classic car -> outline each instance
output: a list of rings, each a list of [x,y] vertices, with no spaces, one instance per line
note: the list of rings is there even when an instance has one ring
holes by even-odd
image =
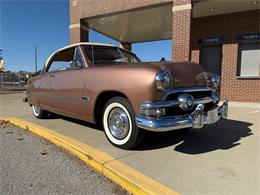
[[[228,110],[228,100],[224,100],[221,106],[219,105],[220,97],[218,91],[220,83],[220,76],[211,73],[205,72],[201,65],[191,62],[185,62],[173,63],[169,62],[147,63],[142,62],[134,53],[119,47],[109,44],[87,43],[78,43],[63,48],[53,53],[47,60],[43,69],[40,74],[29,80],[27,87],[26,99],[31,107],[33,114],[39,119],[47,116],[47,113],[54,113],[102,125],[106,136],[111,143],[116,146],[125,149],[130,149],[136,147],[142,140],[146,131],[161,132],[189,128],[201,128],[205,125],[214,123],[223,118],[227,118]]]

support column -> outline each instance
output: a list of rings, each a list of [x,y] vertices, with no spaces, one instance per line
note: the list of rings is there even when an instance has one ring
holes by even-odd
[[[89,40],[89,34],[88,27],[84,24],[81,22],[77,24],[71,24],[70,27],[70,40],[71,44],[81,42],[88,42]]]
[[[120,44],[120,48],[121,47],[130,51],[132,50],[132,44],[127,42],[121,42]]]
[[[192,7],[191,0],[173,0],[173,6],[172,10],[173,14],[172,27],[172,37],[173,43],[172,60],[176,62],[177,61],[190,61],[190,42],[191,22],[191,16]]]
[[[80,20],[81,16],[80,17],[81,9],[81,1],[77,0],[70,0],[70,27],[69,25],[70,31],[70,42],[71,44],[81,42],[88,42],[89,38],[88,30],[88,26],[84,21]]]

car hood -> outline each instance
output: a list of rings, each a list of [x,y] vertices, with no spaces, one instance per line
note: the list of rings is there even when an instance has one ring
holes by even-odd
[[[140,69],[144,70],[148,68],[151,69],[156,69],[159,71],[160,69],[169,71],[172,75],[175,87],[180,87],[201,86],[206,86],[207,82],[204,69],[203,68],[200,64],[195,63],[191,62],[181,62],[177,63],[169,62],[139,62],[137,63],[123,63],[120,65],[112,65],[107,67],[116,69],[129,68]]]
[[[190,62],[181,62],[177,63],[169,62],[160,62],[156,63],[150,63],[152,66],[156,65],[162,69],[168,70],[172,75],[174,82],[175,87],[181,87],[200,86],[205,86],[207,85],[207,81],[205,75],[205,71],[201,65],[196,63]]]

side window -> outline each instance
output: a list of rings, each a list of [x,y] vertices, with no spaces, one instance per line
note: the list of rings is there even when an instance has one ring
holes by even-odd
[[[75,51],[74,59],[78,67],[79,66],[83,66],[84,65],[80,52],[78,48],[76,48]]]
[[[71,62],[74,58],[74,53],[75,49],[74,47],[63,51],[62,51],[55,56],[50,65],[48,69],[48,72],[54,71],[65,70],[69,68],[70,68],[70,60]]]

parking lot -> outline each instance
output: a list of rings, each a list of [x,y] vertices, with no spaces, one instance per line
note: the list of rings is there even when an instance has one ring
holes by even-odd
[[[56,116],[49,119],[39,120],[32,115],[31,110],[27,103],[23,103],[22,100],[24,93],[16,93],[12,94],[0,95],[0,117],[15,117],[29,121],[51,129],[84,143],[94,147],[110,155],[115,159],[119,159],[126,164],[140,172],[183,194],[260,194],[260,170],[259,166],[260,162],[260,108],[259,104],[251,104],[231,103],[229,119],[218,123],[217,125],[210,126],[197,130],[181,130],[164,133],[148,133],[144,142],[137,150],[129,151],[122,150],[114,147],[107,141],[103,132],[94,125],[84,122],[68,118]]]
[[[0,173],[1,177],[0,188],[0,195],[23,194],[75,194],[87,194],[122,195],[127,193],[123,189],[104,177],[104,176],[94,171],[77,158],[69,153],[59,148],[47,141],[34,135],[31,133],[10,124],[1,124],[0,127],[0,154],[1,158],[0,162],[1,166]]]

